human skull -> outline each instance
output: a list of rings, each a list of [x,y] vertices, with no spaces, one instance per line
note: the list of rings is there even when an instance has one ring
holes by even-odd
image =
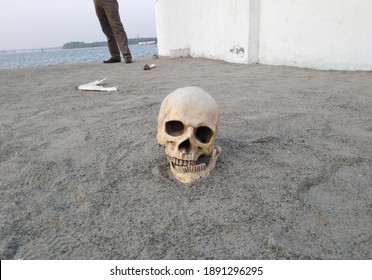
[[[214,144],[219,127],[220,113],[218,105],[212,97],[204,90],[195,86],[191,86],[177,89],[164,98],[161,105],[158,117],[158,124],[157,141],[159,145],[164,146],[168,161],[173,175],[180,181],[184,183],[189,183],[202,177],[208,176],[215,166],[218,157],[222,149]]]

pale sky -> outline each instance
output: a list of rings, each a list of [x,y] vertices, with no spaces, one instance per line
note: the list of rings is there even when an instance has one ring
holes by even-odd
[[[107,40],[102,31],[95,13],[93,0],[13,0],[9,1],[2,1],[0,12],[0,50],[59,47],[68,42],[75,41],[82,41],[86,42],[99,41],[103,41]],[[137,33],[141,37],[156,37],[155,16],[155,0],[118,0],[121,19],[128,37],[133,38],[137,37]]]

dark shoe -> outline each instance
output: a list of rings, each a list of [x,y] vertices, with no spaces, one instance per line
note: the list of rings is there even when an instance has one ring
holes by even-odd
[[[134,62],[132,60],[132,57],[130,56],[126,56],[125,55],[124,60],[126,64]]]
[[[109,59],[102,62],[107,63],[116,63],[121,62],[121,58],[120,57],[118,58],[112,57]]]

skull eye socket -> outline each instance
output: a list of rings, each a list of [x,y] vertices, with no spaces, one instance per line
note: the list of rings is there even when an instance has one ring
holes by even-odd
[[[170,135],[176,137],[174,136],[179,136],[183,134],[184,130],[184,126],[182,122],[178,121],[168,121],[167,123],[166,121],[165,127],[166,133]]]
[[[205,144],[209,143],[212,138],[213,134],[213,132],[209,127],[203,126],[202,127],[198,127],[196,131],[196,139],[202,143]]]

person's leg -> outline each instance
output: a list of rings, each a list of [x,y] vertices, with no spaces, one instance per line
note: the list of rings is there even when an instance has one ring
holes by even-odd
[[[120,61],[120,52],[114,33],[112,29],[107,15],[104,9],[101,5],[97,5],[95,0],[95,5],[96,13],[100,23],[103,32],[106,36],[107,38],[109,51],[111,55],[112,58]]]
[[[102,2],[104,2],[103,7],[107,16],[107,19],[110,25],[119,47],[124,57],[126,63],[127,62],[131,62],[132,57],[131,54],[130,50],[128,46],[128,39],[119,15],[119,6],[117,2],[118,1],[107,0]]]

